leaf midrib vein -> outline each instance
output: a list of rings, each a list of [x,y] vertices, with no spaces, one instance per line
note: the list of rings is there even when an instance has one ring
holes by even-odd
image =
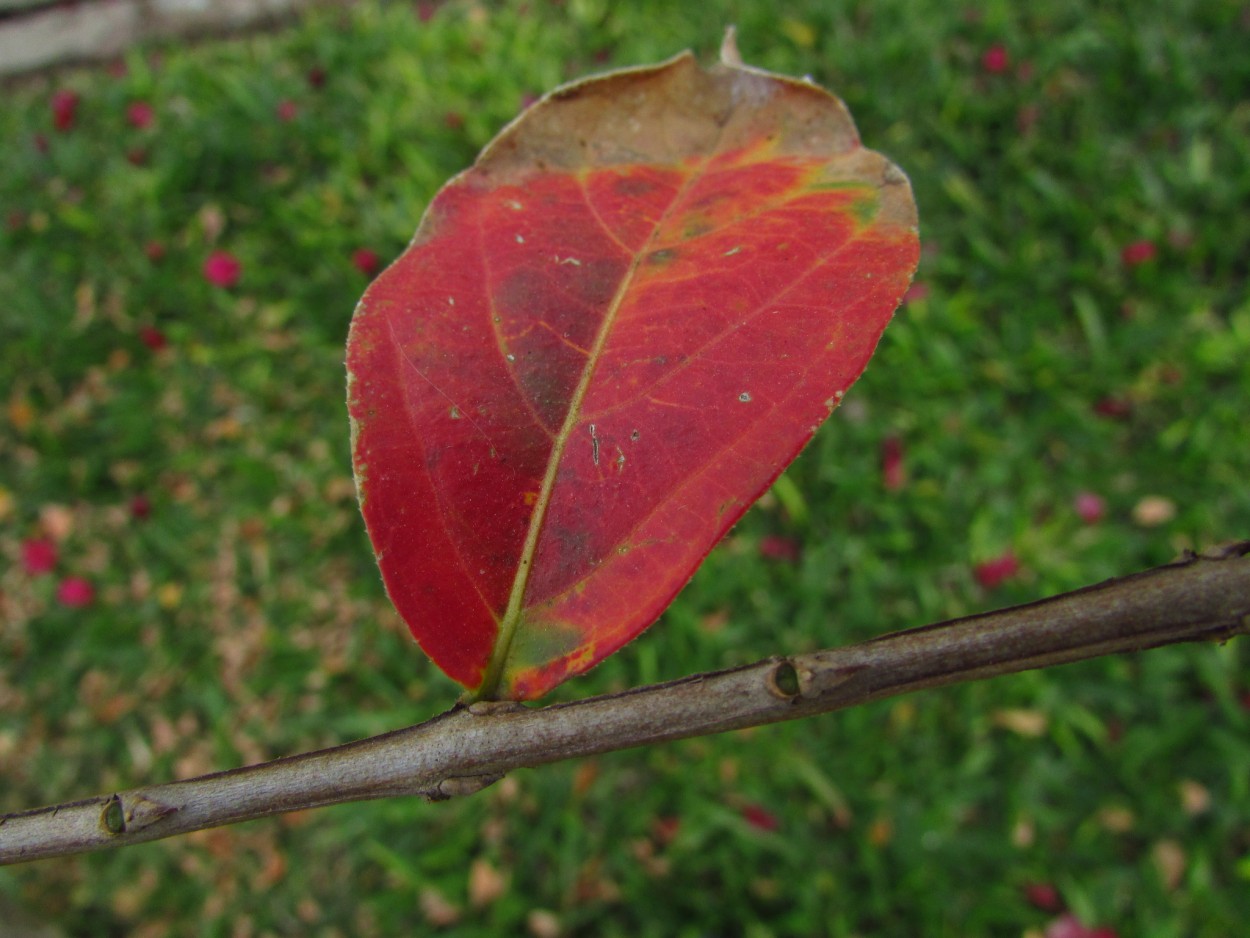
[[[540,491],[530,520],[513,584],[490,659],[475,698],[492,699],[497,693],[521,616],[527,584],[562,460],[573,430],[580,421],[582,405],[621,306],[631,287],[639,269],[658,233],[716,152],[720,141],[709,150],[700,167],[691,170],[653,227],[645,242],[632,255],[632,259],[604,315],[577,387],[574,392],[563,424],[555,437]],[[601,226],[603,222],[585,194],[586,204]]]

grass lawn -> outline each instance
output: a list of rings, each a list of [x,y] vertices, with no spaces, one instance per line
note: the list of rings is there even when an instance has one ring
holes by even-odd
[[[845,98],[866,141],[909,172],[920,208],[924,254],[917,282],[860,384],[770,495],[740,523],[654,630],[552,698],[572,699],[1050,595],[1250,533],[1250,55],[1250,13],[1233,1],[950,5],[939,1],[566,3],[373,4],[320,12],[277,34],[177,48],[139,48],[111,67],[58,72],[4,88],[0,129],[0,810],[9,811],[271,758],[416,723],[451,705],[459,690],[422,657],[385,598],[353,497],[344,396],[343,347],[350,315],[373,270],[402,251],[429,199],[535,94],[594,70],[661,60],[689,46],[710,60],[729,21],[748,63],[813,78]],[[926,693],[817,719],[522,772],[475,797],[437,805],[395,800],[286,816],[119,851],[0,870],[0,901],[30,908],[73,935],[588,935],[1040,935],[1066,915],[1121,936],[1231,936],[1250,919],[1250,641],[1171,648]]]

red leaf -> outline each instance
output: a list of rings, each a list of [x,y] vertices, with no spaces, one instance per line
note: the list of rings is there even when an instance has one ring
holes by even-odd
[[[533,698],[605,658],[654,621],[717,541],[795,456],[861,373],[913,272],[919,255],[914,204],[904,175],[879,155],[863,148],[842,103],[814,85],[727,63],[703,72],[688,53],[657,66],[625,70],[555,90],[511,125],[433,200],[410,247],[368,290],[354,317],[348,348],[349,402],[361,506],[389,594],[425,651],[452,677],[483,697]]]

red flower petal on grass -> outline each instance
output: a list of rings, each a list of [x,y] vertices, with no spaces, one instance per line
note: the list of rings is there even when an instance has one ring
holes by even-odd
[[[367,248],[360,248],[353,252],[352,259],[353,265],[362,273],[366,276],[374,276],[380,265],[380,256],[374,251]]]
[[[1157,249],[1154,243],[1148,240],[1139,240],[1126,245],[1121,252],[1121,259],[1124,265],[1128,267],[1138,266],[1154,259],[1157,253]]]
[[[41,539],[28,539],[21,544],[21,560],[24,571],[31,575],[39,575],[48,573],[55,567],[58,557],[58,549],[51,540]]]
[[[324,86],[327,76],[326,70],[320,66],[313,66],[308,71],[306,77],[309,85],[314,89],[320,89]]]
[[[1105,500],[1100,496],[1091,492],[1080,492],[1074,500],[1074,507],[1078,515],[1084,523],[1092,525],[1101,521],[1105,514]]]
[[[681,821],[679,817],[670,815],[657,817],[652,824],[652,835],[662,845],[666,845],[672,842],[680,831]]]
[[[95,589],[91,582],[82,577],[71,576],[63,579],[58,586],[57,593],[57,599],[61,604],[71,608],[80,608],[88,606],[95,600]]]
[[[776,816],[760,805],[754,804],[747,804],[740,809],[741,817],[750,825],[760,830],[768,832],[776,831],[780,827],[780,823]]]
[[[154,351],[159,351],[167,347],[168,343],[166,336],[158,329],[152,326],[142,326],[138,331],[139,339],[145,346]]]
[[[145,520],[151,515],[151,504],[149,498],[144,494],[140,493],[132,497],[129,508],[132,516],[138,520]]]
[[[298,116],[298,106],[295,101],[288,99],[284,99],[278,103],[276,110],[276,115],[280,121],[285,123],[290,122]]]
[[[203,267],[203,274],[208,281],[215,286],[228,288],[236,284],[241,274],[241,264],[231,253],[224,251],[214,251],[206,260]]]
[[[154,109],[150,103],[143,101],[138,101],[130,104],[127,109],[126,116],[129,124],[138,129],[144,129],[150,126],[153,122],[155,115]]]
[[[1029,904],[1042,911],[1051,912],[1056,912],[1063,908],[1063,901],[1057,889],[1053,884],[1045,882],[1027,883],[1023,887],[1024,897]]]
[[[974,569],[974,575],[978,583],[985,589],[993,589],[1015,576],[1020,571],[1020,564],[1013,551],[1009,550],[1002,555],[976,565]]]
[[[776,535],[767,535],[760,540],[759,547],[759,554],[766,559],[794,563],[798,561],[801,555],[801,550],[799,546],[794,540]]]
[[[165,246],[161,242],[153,240],[147,243],[144,249],[145,254],[150,261],[154,263],[163,259],[166,251]]]
[[[71,90],[64,89],[54,92],[51,101],[54,125],[58,131],[68,131],[75,123],[76,112],[81,99],[77,93]]]
[[[1045,938],[1117,938],[1117,934],[1113,929],[1106,927],[1090,927],[1085,925],[1071,913],[1067,913],[1051,921],[1046,927]]]
[[[902,442],[896,437],[888,437],[881,443],[881,465],[883,485],[887,491],[896,491],[902,488],[906,481],[906,471],[903,462],[903,449]]]
[[[915,281],[909,287],[902,299],[902,304],[906,304],[925,299],[929,296],[930,290],[929,285],[923,281]]]
[[[1094,412],[1099,416],[1110,419],[1125,420],[1130,416],[1132,409],[1132,404],[1127,398],[1108,395],[1094,404]]]
[[[981,65],[984,71],[991,74],[1002,74],[1010,68],[1010,56],[1006,48],[1001,44],[994,44],[985,51],[981,58]]]

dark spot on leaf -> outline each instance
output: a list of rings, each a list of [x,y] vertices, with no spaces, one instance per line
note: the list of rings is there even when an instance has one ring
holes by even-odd
[[[679,255],[675,249],[669,248],[653,251],[647,258],[647,262],[652,264],[661,265],[670,263]]]
[[[617,179],[613,186],[614,191],[617,195],[629,198],[643,196],[655,190],[656,186],[655,182],[650,179],[632,176],[624,176]]]

